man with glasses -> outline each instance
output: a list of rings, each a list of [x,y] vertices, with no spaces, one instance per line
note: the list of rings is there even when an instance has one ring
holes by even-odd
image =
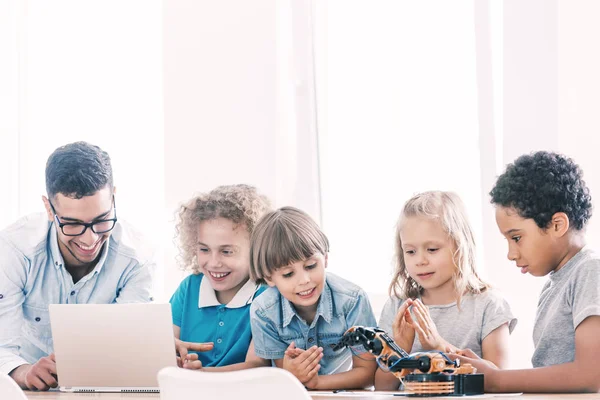
[[[48,304],[125,303],[151,301],[152,275],[155,265],[138,234],[118,220],[110,157],[98,147],[84,142],[78,142],[57,148],[49,158],[46,167],[46,188],[48,197],[43,198],[47,214],[27,216],[0,233],[0,373],[9,374],[23,389],[42,390],[58,386],[48,310]]]

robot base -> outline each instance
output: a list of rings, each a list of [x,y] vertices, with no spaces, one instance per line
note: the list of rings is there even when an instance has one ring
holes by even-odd
[[[406,391],[410,392],[409,396],[427,397],[439,395],[454,396],[477,395],[484,393],[484,378],[483,374],[456,374],[450,375],[441,373],[439,374],[417,374],[406,375],[403,379],[404,387]]]

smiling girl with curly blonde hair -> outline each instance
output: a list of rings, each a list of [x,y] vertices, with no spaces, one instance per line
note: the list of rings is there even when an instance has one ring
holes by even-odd
[[[176,232],[180,251],[179,260],[180,266],[193,273],[183,280],[171,299],[176,346],[180,357],[180,366],[191,369],[229,366],[218,370],[234,370],[248,368],[263,362],[254,355],[251,334],[249,316],[250,303],[265,289],[249,279],[249,260],[250,236],[259,218],[270,209],[270,201],[253,187],[248,185],[218,186],[210,192],[195,196],[179,208]],[[201,352],[187,354],[189,350]]]

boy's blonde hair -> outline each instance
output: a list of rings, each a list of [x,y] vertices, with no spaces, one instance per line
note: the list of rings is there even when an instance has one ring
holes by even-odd
[[[476,271],[475,248],[475,242],[473,233],[469,223],[464,205],[459,196],[452,192],[434,191],[419,193],[407,201],[403,208],[396,227],[396,238],[395,242],[396,252],[395,260],[396,264],[395,274],[389,288],[390,296],[394,295],[399,298],[415,298],[422,294],[423,289],[408,273],[404,257],[401,238],[401,233],[405,219],[409,217],[424,217],[438,220],[443,228],[456,245],[456,250],[453,257],[456,268],[454,275],[454,280],[457,296],[458,305],[464,293],[481,293],[488,289],[489,285],[480,279]]]
[[[270,278],[275,270],[293,263],[304,260],[318,253],[325,255],[329,252],[329,241],[316,223],[308,214],[294,207],[284,207],[265,214],[256,226],[251,236],[250,257],[250,276],[252,280],[263,283]]]
[[[198,227],[201,222],[218,218],[224,218],[230,220],[237,226],[244,226],[250,235],[257,222],[263,214],[271,208],[269,199],[258,193],[255,187],[243,184],[220,186],[207,193],[199,194],[181,206],[177,213],[176,238],[178,242],[180,252],[178,260],[181,267],[195,274],[200,273],[196,255]]]

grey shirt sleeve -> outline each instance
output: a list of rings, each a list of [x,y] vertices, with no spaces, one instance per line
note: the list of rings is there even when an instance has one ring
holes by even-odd
[[[574,256],[560,269],[551,273],[540,294],[533,333],[533,337],[535,348],[531,363],[535,367],[541,367],[566,363],[574,361],[576,345],[575,340],[577,326],[587,318],[594,315],[600,315],[600,255],[588,248],[584,248]]]
[[[490,333],[504,324],[508,324],[509,332],[511,334],[517,324],[517,320],[513,315],[511,311],[510,306],[506,300],[493,291],[490,290],[487,297],[487,303],[483,312],[482,328],[481,333],[481,341],[483,341]]]
[[[590,316],[595,316],[600,315],[600,275],[597,261],[590,263],[590,262],[580,265],[575,279],[569,281],[568,289],[567,301],[572,301],[571,308],[572,306],[573,327],[576,329],[580,323]]]
[[[397,311],[401,303],[400,300],[394,297],[390,297],[386,302],[383,308],[379,321],[379,328],[385,331],[388,335],[393,336],[392,325],[394,320],[396,316]]]

